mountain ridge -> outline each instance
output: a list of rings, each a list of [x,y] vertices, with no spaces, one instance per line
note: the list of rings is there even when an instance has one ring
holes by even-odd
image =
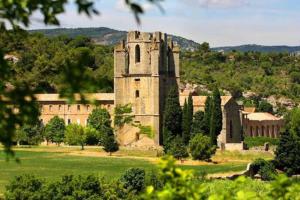
[[[41,32],[47,36],[51,37],[61,35],[66,35],[71,37],[75,37],[81,35],[91,38],[95,43],[105,45],[113,45],[117,44],[121,40],[126,39],[127,31],[119,30],[114,29],[105,27],[90,27],[88,28],[61,28],[45,29],[41,29],[27,30],[31,33]],[[216,47],[210,48],[214,51],[220,51],[229,52],[234,50],[244,52],[250,51],[267,52],[286,52],[291,53],[296,52],[300,52],[300,46],[277,45],[271,46],[252,44],[246,44],[244,45],[230,46]],[[187,39],[183,37],[169,34],[175,42],[179,44],[183,50],[190,50],[192,51],[198,48],[199,45],[200,44],[190,39]]]

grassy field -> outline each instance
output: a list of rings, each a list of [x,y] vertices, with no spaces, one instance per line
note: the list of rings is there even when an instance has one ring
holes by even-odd
[[[140,151],[123,149],[113,156],[111,157],[107,156],[104,152],[99,151],[99,148],[88,148],[81,152],[78,147],[36,147],[32,148],[15,148],[16,156],[20,159],[20,163],[16,163],[13,159],[7,162],[6,159],[6,155],[0,150],[0,194],[3,194],[5,187],[14,176],[25,174],[33,174],[51,181],[58,179],[63,175],[70,174],[78,175],[79,174],[95,174],[108,180],[117,179],[127,168],[136,167],[144,168],[146,172],[155,169],[158,158],[155,157],[156,153],[152,151]],[[179,166],[184,169],[193,169],[198,175],[205,173],[209,174],[242,171],[246,168],[247,162],[257,157],[271,158],[271,155],[258,153],[246,154],[225,152],[223,153],[218,152],[213,159],[218,164],[192,161],[187,161],[182,165]]]

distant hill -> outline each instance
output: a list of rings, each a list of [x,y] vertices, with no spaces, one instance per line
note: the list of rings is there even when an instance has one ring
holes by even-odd
[[[245,52],[249,51],[266,52],[290,52],[288,53],[296,52],[300,51],[300,46],[283,46],[285,45],[279,46],[269,46],[257,45],[253,44],[255,45],[247,45],[233,46],[229,46],[212,48],[213,50],[218,51],[224,51],[226,52],[234,50],[239,51]]]
[[[121,40],[126,38],[127,31],[121,31],[104,27],[90,28],[64,28],[46,29],[28,30],[32,33],[36,32],[40,32],[50,37],[61,35],[66,35],[70,37],[75,37],[81,35],[88,37],[93,39],[96,43],[104,45],[114,45]],[[249,45],[232,46],[218,47],[212,48],[212,50],[219,51],[223,51],[227,52],[233,50],[245,52],[249,51],[268,52],[296,52],[300,51],[300,46],[269,46],[257,45],[253,44],[253,45],[247,44]],[[198,47],[198,43],[192,40],[188,39],[178,36],[171,35],[174,41],[180,45],[182,49],[187,50],[194,50]]]
[[[75,37],[80,35],[88,37],[93,39],[96,43],[106,45],[113,45],[117,43],[121,40],[126,38],[127,31],[121,31],[108,28],[104,27],[100,27],[98,28],[63,28],[49,29],[45,29],[29,30],[30,33],[40,32],[50,37],[61,35],[66,35],[70,37]],[[199,44],[191,40],[183,38],[183,37],[171,35],[172,39],[180,45],[182,49],[187,50],[192,50],[196,49]]]

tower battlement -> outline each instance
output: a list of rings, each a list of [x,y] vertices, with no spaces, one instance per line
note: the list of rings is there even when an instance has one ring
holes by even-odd
[[[167,37],[167,35],[161,32],[157,32],[151,33],[135,31],[129,31],[127,35],[127,42],[130,43],[148,42],[156,42],[160,43],[161,42],[166,41]]]

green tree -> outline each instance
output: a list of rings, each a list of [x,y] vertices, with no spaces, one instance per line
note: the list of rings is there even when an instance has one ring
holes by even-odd
[[[269,103],[266,101],[264,100],[260,102],[258,108],[258,112],[264,112],[273,113],[273,106]]]
[[[166,149],[167,147],[169,142],[173,139],[178,135],[181,135],[182,131],[182,111],[180,106],[179,99],[178,89],[176,86],[171,88],[167,97],[164,110],[163,127],[163,144]]]
[[[84,150],[84,145],[85,147],[87,136],[84,127],[80,126],[82,125],[75,124],[71,124],[67,126],[65,132],[65,141],[70,145],[79,145],[81,146],[81,150]]]
[[[106,109],[101,108],[97,108],[92,111],[92,112],[88,117],[87,122],[88,126],[89,126],[99,131],[99,143],[102,145],[104,141],[107,136],[113,136],[113,130],[111,126],[111,117],[109,113]]]
[[[64,140],[65,124],[63,119],[58,117],[59,116],[56,116],[51,119],[50,120],[45,127],[44,135],[47,142],[50,141],[59,145]]]
[[[209,137],[205,136],[200,133],[198,133],[192,138],[189,144],[190,152],[194,160],[209,160],[216,150],[216,146],[212,144],[211,140]]]
[[[119,150],[119,146],[116,140],[115,139],[114,135],[106,135],[103,142],[103,147],[104,151],[109,153],[109,155],[112,155],[112,153],[117,151]]]
[[[300,141],[299,136],[296,135],[292,133],[288,130],[287,130],[281,134],[280,140],[275,152],[275,159],[277,168],[278,168],[284,171],[289,175],[299,174],[300,172]]]
[[[205,109],[204,118],[205,126],[205,130],[204,134],[207,134],[207,136],[210,132],[210,125],[212,109],[212,100],[211,96],[207,96],[207,98],[205,102]]]
[[[18,138],[21,139],[17,142],[23,141],[21,142],[25,142],[25,144],[32,145],[36,145],[40,144],[40,143],[43,139],[43,134],[42,136],[43,130],[43,128],[40,122],[36,122],[38,123],[35,125],[25,125],[19,130],[18,131],[17,135],[23,139]]]
[[[114,120],[114,124],[116,128],[120,128],[124,126],[126,124],[130,124],[133,120],[134,116],[132,114],[132,106],[129,104],[125,104],[127,105],[117,105],[114,110],[115,117]]]
[[[217,145],[217,138],[220,133],[222,129],[222,115],[221,100],[220,93],[218,89],[219,88],[215,88],[213,92],[212,103],[211,108],[210,127],[210,136],[212,141],[214,145]]]
[[[206,130],[206,125],[204,119],[205,119],[204,117],[205,115],[203,111],[199,111],[195,112],[195,113],[193,117],[193,121],[191,131],[192,132],[191,136],[193,136],[198,133],[204,133]]]
[[[182,138],[179,136],[178,136],[173,140],[172,141],[170,147],[170,148],[167,153],[171,155],[175,158],[179,160],[184,159],[182,158],[187,158],[189,156],[185,143],[184,143]]]
[[[183,140],[185,144],[188,144],[189,141],[191,136],[191,131],[193,119],[193,101],[192,96],[190,93],[188,99],[187,103],[186,101],[185,101],[183,109],[182,124],[182,134]]]
[[[86,135],[86,144],[89,145],[99,145],[100,141],[102,137],[102,134],[94,128],[90,127],[91,126],[86,126],[85,128],[84,126],[84,131]]]
[[[182,137],[184,142],[188,142],[189,136],[190,132],[189,134],[189,128],[190,130],[189,125],[190,123],[188,113],[189,115],[188,110],[188,105],[186,100],[185,98],[184,105],[182,111]]]

